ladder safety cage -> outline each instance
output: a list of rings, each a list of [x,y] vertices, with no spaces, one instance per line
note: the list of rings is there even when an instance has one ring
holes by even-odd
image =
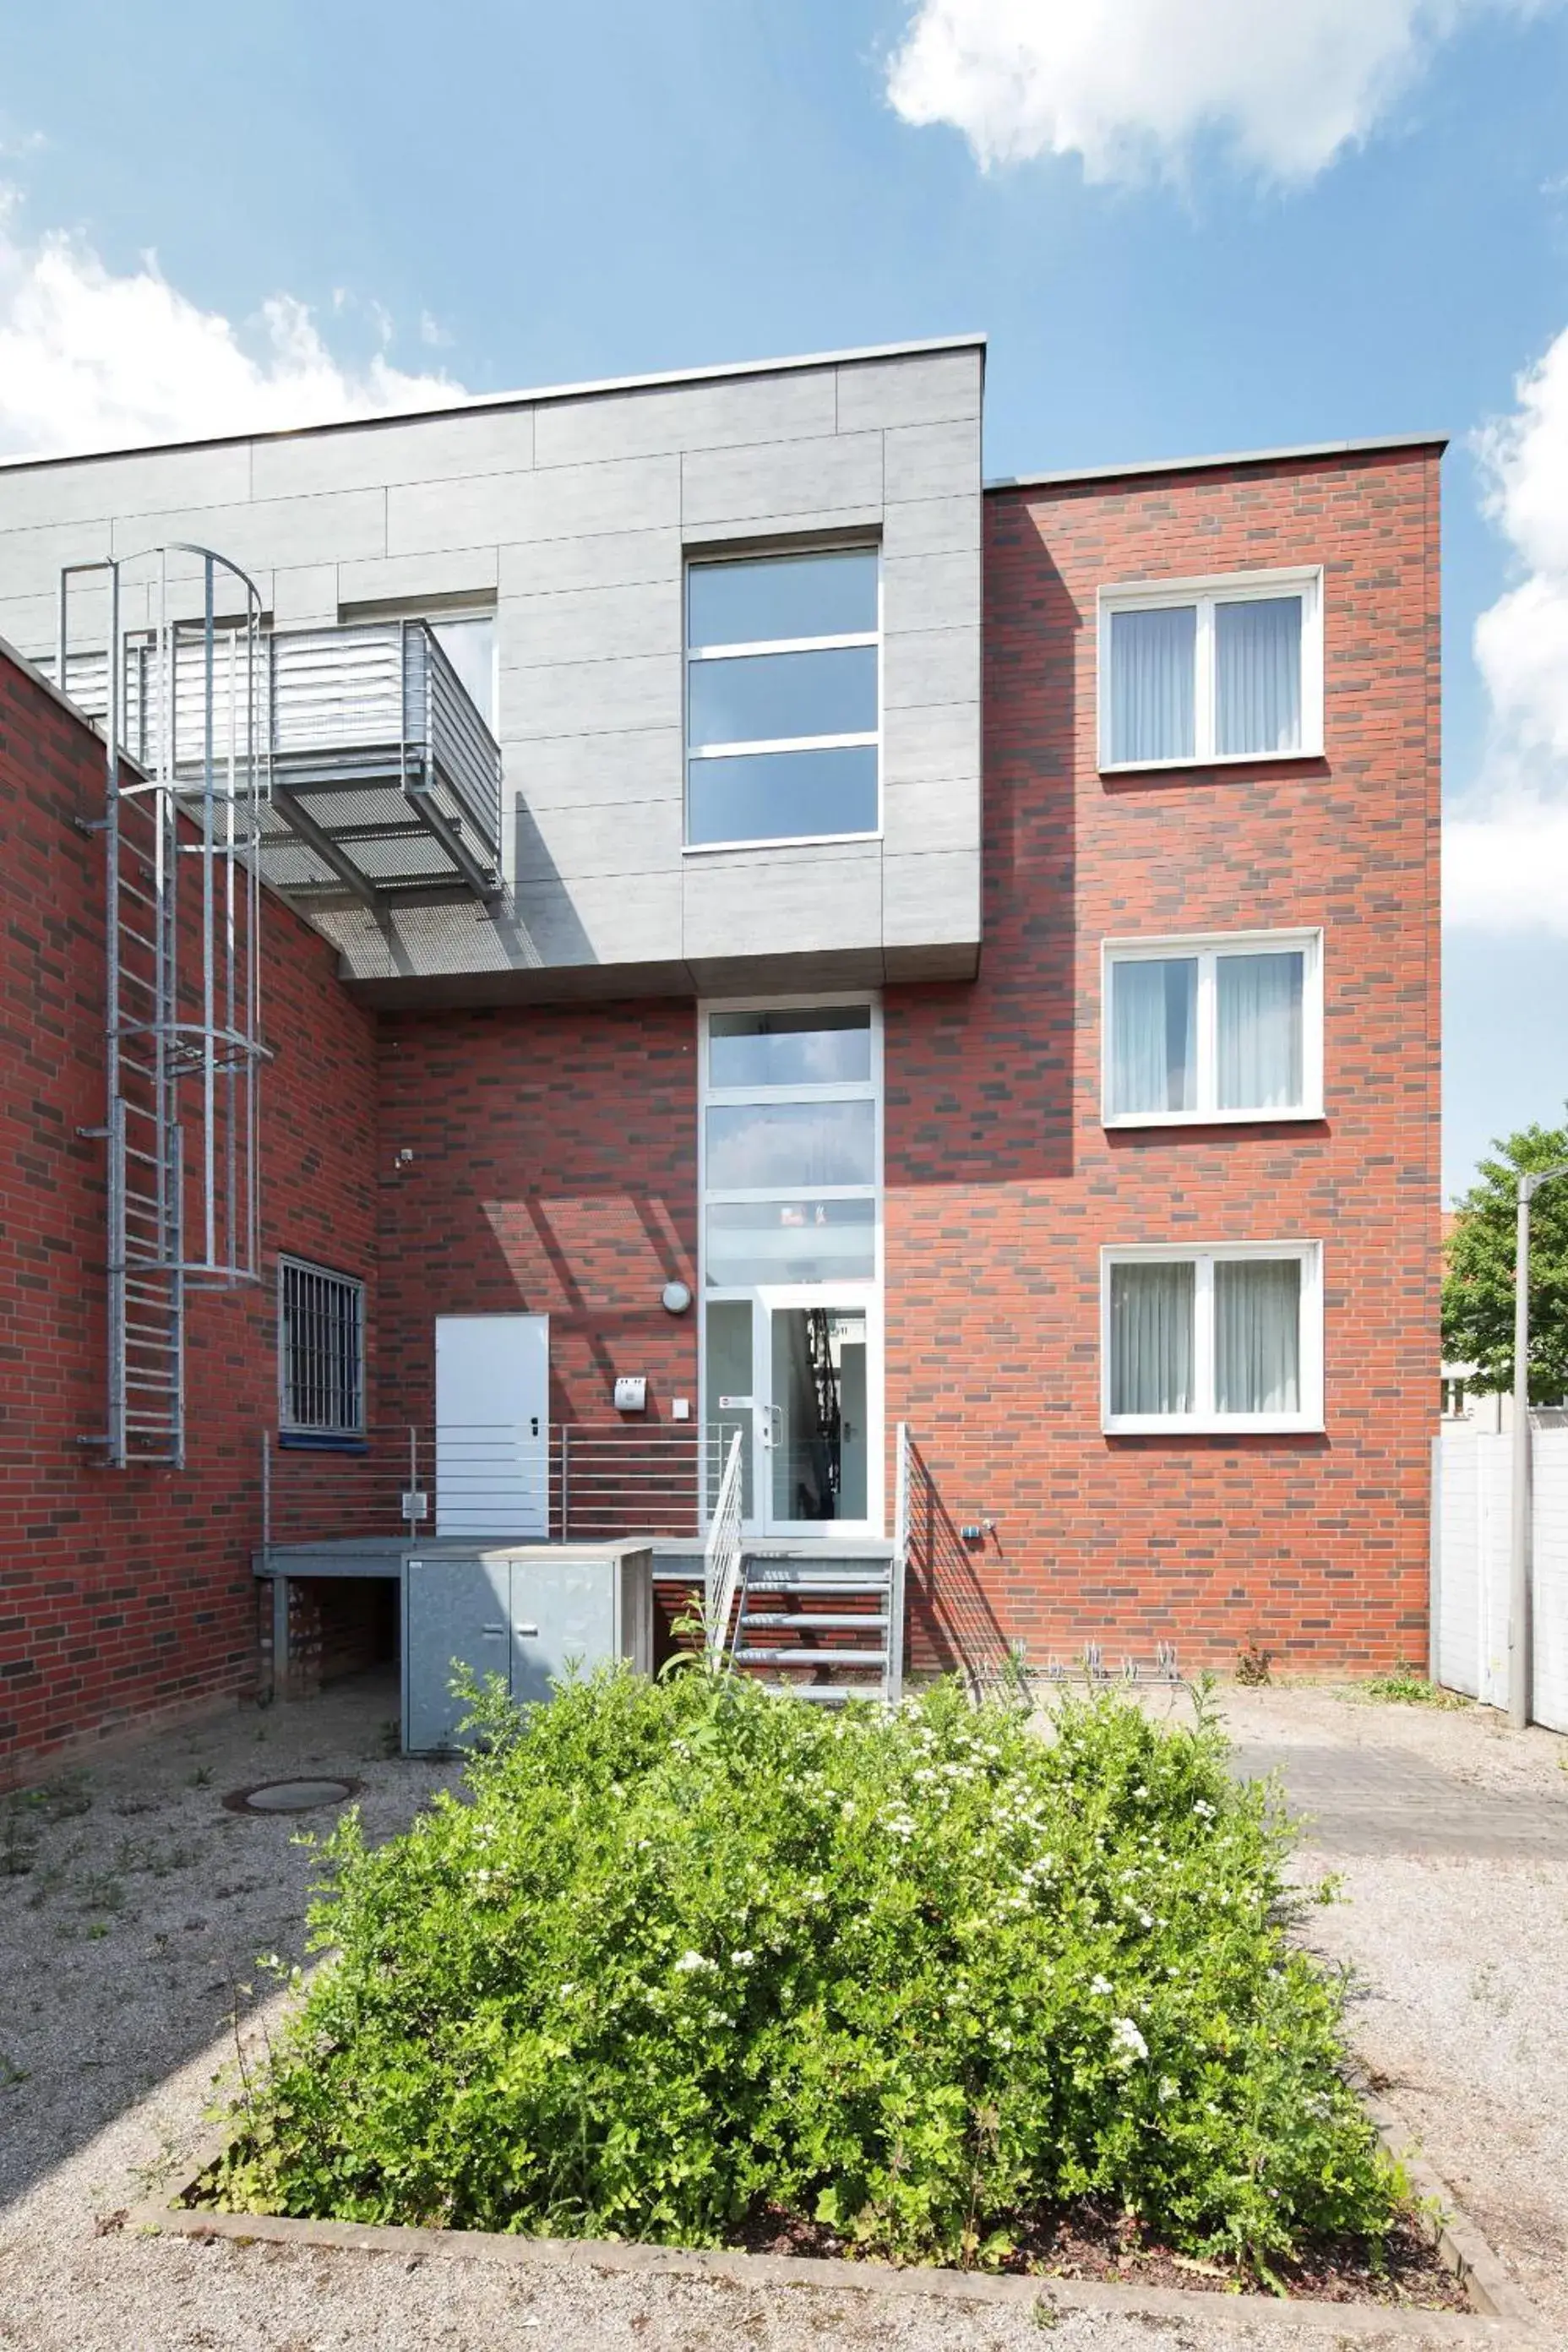
[[[251,1283],[259,1276],[258,1095],[262,1060],[260,961],[261,847],[270,784],[261,595],[240,567],[205,547],[175,541],[148,556],[65,566],[60,583],[56,681],[100,702],[105,746],[105,852],[108,1417],[100,1443],[110,1465],[184,1465],[185,1454],[184,1339],[187,1290]],[[101,654],[73,651],[71,589],[92,573],[107,587]],[[151,562],[150,622],[124,634],[129,572]]]

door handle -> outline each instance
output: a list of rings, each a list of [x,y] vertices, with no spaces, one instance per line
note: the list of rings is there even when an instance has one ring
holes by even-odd
[[[503,1624],[490,1623],[483,1626],[482,1630],[485,1637],[505,1638],[507,1629]]]
[[[535,1438],[540,1434],[539,1416],[531,1416],[531,1435]]]
[[[517,1623],[512,1630],[518,1637],[538,1638],[539,1629],[537,1623]]]

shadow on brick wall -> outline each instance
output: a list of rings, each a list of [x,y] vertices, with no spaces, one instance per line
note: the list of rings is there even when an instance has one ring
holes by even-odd
[[[915,1673],[956,1673],[976,1692],[995,1685],[1007,1673],[1010,1663],[1009,1643],[977,1571],[975,1558],[944,1504],[934,1476],[913,1441],[909,1454],[910,1490],[906,1596],[909,1662]]]

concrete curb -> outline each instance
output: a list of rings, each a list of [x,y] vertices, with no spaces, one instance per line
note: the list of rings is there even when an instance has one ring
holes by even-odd
[[[181,2203],[228,2142],[226,2127],[207,2137],[174,2186],[127,2211],[125,2228],[207,2241],[290,2245],[410,2258],[476,2261],[505,2267],[585,2270],[605,2273],[702,2278],[756,2288],[804,2287],[864,2295],[1133,2315],[1318,2334],[1331,2345],[1405,2340],[1434,2345],[1546,2347],[1542,2325],[1492,2250],[1429,2168],[1411,2152],[1413,2134],[1386,2099],[1363,2093],[1384,2145],[1403,2163],[1416,2195],[1439,2206],[1443,2218],[1429,2224],[1440,2259],[1461,2281],[1477,2310],[1466,2315],[1403,2306],[1320,2302],[1028,2276],[1005,2276],[828,2258],[764,2254],[213,2212]]]
[[[1517,2329],[1545,2342],[1543,2323],[1474,2222],[1462,2210],[1440,2178],[1418,2153],[1415,2133],[1398,2111],[1381,2095],[1363,2083],[1358,2085],[1363,2104],[1374,2123],[1384,2147],[1403,2165],[1415,2196],[1438,2207],[1442,2218],[1432,2224],[1434,2242],[1441,2260],[1458,2278],[1479,2311],[1510,2322]]]

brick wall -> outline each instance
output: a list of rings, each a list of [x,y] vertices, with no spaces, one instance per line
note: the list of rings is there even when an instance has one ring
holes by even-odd
[[[887,1004],[888,1416],[910,1418],[952,1528],[993,1517],[996,1533],[968,1558],[982,1604],[1036,1654],[1071,1660],[1088,1639],[1142,1654],[1174,1638],[1183,1664],[1229,1663],[1252,1637],[1293,1666],[1374,1667],[1425,1655],[1429,1443],[1436,1415],[1438,1118],[1437,455],[1412,451],[994,493],[985,499],[985,945],[975,987],[892,992]],[[1095,610],[1101,583],[1320,562],[1325,565],[1326,758],[1101,781],[1095,749]],[[1107,1133],[1100,1122],[1100,948],[1103,936],[1299,925],[1325,927],[1326,1118],[1319,1125]],[[1324,1243],[1327,1428],[1323,1436],[1107,1438],[1100,1430],[1099,1251],[1103,1243],[1295,1237]]]
[[[384,1017],[381,1041],[381,1367],[384,1391],[412,1421],[433,1418],[434,1323],[437,1313],[545,1312],[551,1317],[552,1422],[603,1425],[616,1422],[612,1386],[617,1373],[648,1376],[648,1424],[667,1424],[672,1396],[686,1396],[697,1412],[697,1312],[671,1318],[659,1297],[671,1278],[696,1288],[697,1083],[695,1016],[689,1003],[641,1003]]]
[[[249,1551],[259,1537],[259,1433],[276,1421],[275,1255],[280,1245],[354,1274],[374,1275],[374,1026],[340,990],[329,947],[276,901],[268,901],[263,976],[266,1035],[276,1055],[263,1083],[264,1281],[255,1290],[195,1297],[189,1311],[189,1467],[110,1472],[77,1439],[104,1427],[104,1145],[76,1131],[103,1122],[102,849],[73,822],[100,813],[103,768],[98,741],[28,673],[0,654],[0,1780],[23,1769],[26,1759],[142,1718],[202,1707],[254,1689],[258,1664]]]

